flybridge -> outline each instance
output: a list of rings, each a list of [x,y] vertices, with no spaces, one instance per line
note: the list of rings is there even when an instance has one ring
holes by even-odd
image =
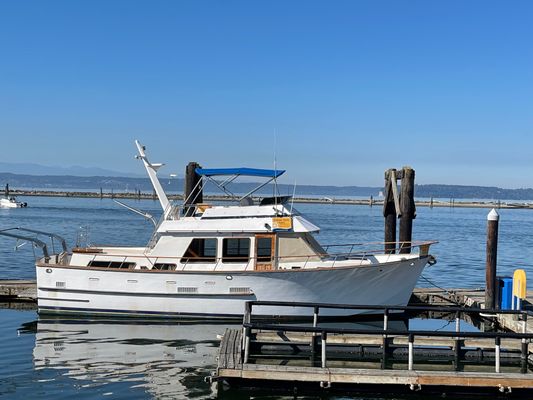
[[[228,195],[240,202],[240,205],[248,206],[253,205],[253,201],[250,196],[286,172],[285,170],[248,168],[244,167],[234,168],[202,168],[196,163],[189,163],[187,169],[185,191],[183,210],[184,216],[193,216],[195,212],[196,208],[195,204],[202,203],[202,199],[203,183],[207,180],[212,183]],[[135,141],[138,151],[137,158],[142,160],[149,177],[151,181],[155,192],[161,204],[164,219],[179,217],[179,209],[172,205],[169,201],[157,177],[157,171],[165,164],[159,163],[151,163],[148,159],[145,152],[146,148],[137,140]],[[259,184],[247,193],[241,196],[233,193],[227,188],[231,183],[241,176],[250,177],[265,178],[265,182]],[[282,203],[287,201],[288,196],[274,196],[276,197],[263,199],[260,205],[266,205]],[[218,177],[226,177],[221,179],[215,179]]]

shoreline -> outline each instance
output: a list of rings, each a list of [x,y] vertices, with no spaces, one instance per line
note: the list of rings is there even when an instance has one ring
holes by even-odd
[[[120,192],[118,193],[84,192],[51,191],[39,190],[11,190],[9,194],[13,196],[44,197],[62,197],[85,198],[116,199],[153,200],[157,199],[155,195],[150,193]],[[533,204],[516,202],[509,203],[498,201],[456,201],[452,198],[450,201],[434,200],[429,200],[417,201],[415,198],[415,205],[419,207],[478,208],[521,209],[533,209]],[[335,199],[323,197],[295,197],[293,203],[316,204],[347,205],[376,206],[383,206],[383,200],[369,199]],[[204,195],[204,199],[208,201],[230,201],[234,200],[230,196],[222,195]],[[167,195],[170,200],[183,200],[183,195],[175,194]],[[252,197],[256,199],[259,197]]]

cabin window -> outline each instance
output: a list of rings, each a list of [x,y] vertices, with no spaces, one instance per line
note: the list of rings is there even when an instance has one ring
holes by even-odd
[[[250,238],[232,238],[230,239],[223,239],[223,250],[222,261],[226,263],[237,262],[248,262],[249,258],[250,248]]]
[[[163,270],[167,271],[176,270],[176,264],[170,263],[155,263],[152,269],[157,270]]]
[[[199,263],[214,262],[216,261],[217,249],[217,239],[213,238],[207,239],[193,239],[190,244],[183,256],[181,260],[182,263],[186,263],[195,262]]]
[[[257,262],[264,263],[268,263],[272,261],[272,237],[261,237],[256,239],[256,246]]]
[[[111,261],[97,261],[93,260],[89,262],[88,266],[91,267],[107,268],[120,269],[132,269],[134,268],[136,264],[131,262],[123,262],[117,261],[119,262]]]

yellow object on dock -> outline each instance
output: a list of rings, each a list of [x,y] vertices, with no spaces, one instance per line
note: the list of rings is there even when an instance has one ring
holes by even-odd
[[[514,271],[513,278],[513,296],[523,300],[526,298],[527,287],[526,274],[523,269],[518,269]]]

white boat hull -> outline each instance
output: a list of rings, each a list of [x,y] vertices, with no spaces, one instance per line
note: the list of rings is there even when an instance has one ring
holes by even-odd
[[[150,272],[139,270],[118,271],[114,270],[95,270],[46,264],[37,266],[38,307],[40,313],[64,313],[174,318],[200,317],[211,318],[233,318],[242,316],[245,302],[250,300],[368,305],[389,305],[402,306],[407,304],[413,289],[427,261],[427,257],[410,256],[405,260],[368,266],[259,272]],[[313,310],[308,308],[268,307],[262,306],[254,309],[254,315],[295,316],[310,316]],[[357,311],[330,310],[324,309],[321,315],[337,316],[357,313]]]

